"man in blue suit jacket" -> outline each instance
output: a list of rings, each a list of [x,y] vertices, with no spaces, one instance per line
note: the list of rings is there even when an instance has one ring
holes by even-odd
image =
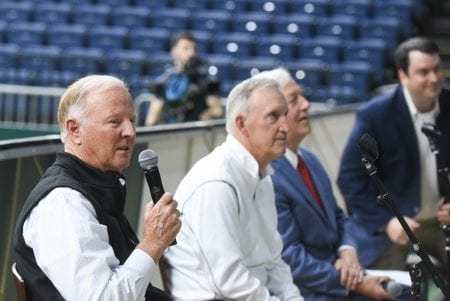
[[[338,184],[344,196],[355,223],[361,263],[366,267],[388,269],[404,269],[407,253],[411,250],[407,235],[389,207],[377,202],[378,192],[365,172],[361,162],[361,154],[358,148],[358,141],[366,132],[378,142],[379,159],[374,162],[378,171],[378,175],[417,239],[425,245],[425,249],[444,263],[444,236],[439,229],[439,223],[450,224],[450,204],[443,204],[437,183],[436,160],[430,149],[428,139],[421,131],[422,122],[431,122],[441,130],[441,137],[438,144],[444,166],[450,166],[450,91],[443,88],[443,79],[438,46],[428,39],[417,37],[404,42],[397,48],[395,57],[400,84],[393,91],[382,95],[364,104],[357,112],[355,124],[343,153],[338,179]]]
[[[274,172],[272,179],[275,191],[278,216],[278,227],[283,239],[283,259],[290,265],[295,284],[300,288],[305,300],[324,301],[349,300],[349,291],[365,295],[377,300],[388,299],[388,294],[382,289],[382,283],[389,278],[383,277],[363,276],[351,231],[351,226],[348,216],[340,209],[336,203],[328,176],[319,161],[311,152],[299,147],[299,143],[310,131],[308,116],[309,103],[304,97],[300,88],[285,69],[279,68],[261,73],[257,77],[265,77],[277,80],[287,101],[289,109],[287,120],[289,128],[287,136],[287,148],[286,155],[272,162]],[[316,202],[296,167],[297,161],[297,154],[301,156],[309,169],[313,182],[322,202],[323,208]],[[366,297],[358,300],[370,300]]]

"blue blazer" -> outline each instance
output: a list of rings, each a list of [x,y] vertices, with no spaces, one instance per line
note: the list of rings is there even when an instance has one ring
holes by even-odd
[[[365,266],[372,264],[391,243],[383,229],[385,225],[394,215],[388,206],[377,203],[378,192],[370,178],[366,174],[361,162],[361,153],[358,147],[359,140],[364,133],[368,133],[377,141],[379,157],[375,162],[377,173],[402,215],[413,217],[420,211],[420,166],[417,139],[412,121],[401,86],[397,86],[392,92],[380,96],[366,103],[358,109],[354,126],[344,149],[339,169],[338,182],[339,187],[345,199],[355,225],[355,233],[358,244],[361,263]],[[450,90],[444,89],[439,97],[440,113],[435,122],[441,132],[441,137],[439,144],[441,157],[446,167],[450,164]]]
[[[275,192],[278,217],[278,228],[283,240],[284,245],[282,255],[283,259],[290,265],[294,280],[306,300],[322,301],[347,300],[347,291],[340,283],[340,275],[334,267],[338,248],[343,245],[357,246],[351,234],[351,225],[348,217],[338,206],[332,192],[332,187],[328,177],[317,157],[302,147],[301,152],[325,208],[325,213],[313,198],[297,169],[292,166],[284,155],[271,163],[275,172],[272,177]]]

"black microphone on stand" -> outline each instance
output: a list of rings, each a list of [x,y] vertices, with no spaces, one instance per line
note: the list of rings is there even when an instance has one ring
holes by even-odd
[[[144,170],[144,174],[150,191],[151,197],[154,203],[158,202],[164,193],[165,192],[162,183],[161,178],[158,167],[158,156],[156,152],[150,149],[147,149],[139,153],[138,160],[140,165]],[[174,240],[171,245],[175,245],[177,240]]]
[[[374,162],[378,157],[378,148],[376,140],[366,133],[360,138],[358,144],[362,157],[362,164],[367,174],[372,180],[378,192],[377,201],[384,205],[387,205],[400,223],[403,229],[411,242],[413,251],[421,258],[421,263],[429,272],[436,286],[441,289],[447,301],[450,300],[450,293],[449,288],[439,274],[433,265],[421,243],[417,240],[409,226],[406,222],[404,218],[391,195],[386,190],[381,180],[377,174],[377,169]],[[416,273],[409,273],[412,275]]]

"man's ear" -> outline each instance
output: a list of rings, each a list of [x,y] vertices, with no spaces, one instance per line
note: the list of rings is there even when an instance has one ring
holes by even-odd
[[[408,78],[408,76],[406,72],[404,70],[400,69],[397,72],[398,80],[399,78],[400,83],[405,84],[405,82]]]
[[[80,136],[80,129],[79,124],[76,120],[72,119],[68,119],[66,122],[66,124],[68,135],[74,138],[74,141],[78,141]]]
[[[240,114],[238,114],[235,119],[235,122],[237,130],[243,134],[243,135],[247,136],[248,132],[246,126],[246,118],[244,115]]]

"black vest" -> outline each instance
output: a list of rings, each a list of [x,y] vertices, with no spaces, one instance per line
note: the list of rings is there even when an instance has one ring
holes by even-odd
[[[23,225],[33,208],[53,189],[59,187],[67,187],[79,191],[90,201],[94,208],[99,222],[107,227],[109,242],[118,260],[122,265],[135,248],[138,242],[136,235],[123,213],[126,193],[125,180],[121,174],[116,172],[103,172],[86,164],[74,156],[67,153],[57,154],[57,160],[49,167],[44,175],[30,194],[17,220],[13,244],[15,253],[15,260],[17,264],[17,269],[24,279],[26,286],[27,300],[64,300],[57,290],[37,265],[32,249],[27,246],[22,235]],[[149,284],[146,295],[146,300],[171,300],[165,293]]]

